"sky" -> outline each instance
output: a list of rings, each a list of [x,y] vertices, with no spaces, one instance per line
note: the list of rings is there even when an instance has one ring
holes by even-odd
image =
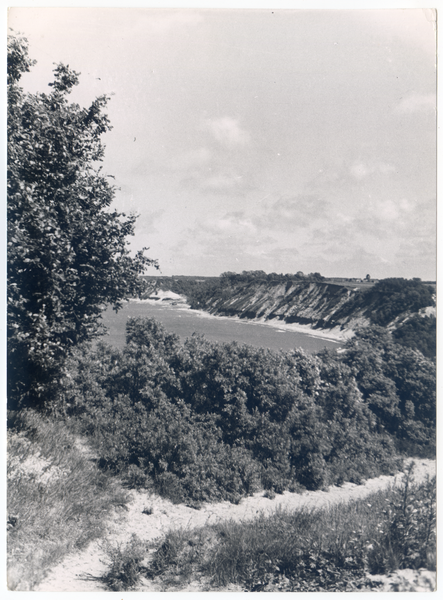
[[[22,78],[22,86],[30,92],[47,91],[55,63],[63,62],[82,74],[70,100],[86,106],[98,95],[112,94],[107,110],[113,129],[103,137],[106,149],[103,171],[115,177],[117,210],[140,214],[131,246],[134,251],[149,246],[147,255],[158,260],[162,275],[218,275],[224,271],[262,270],[275,273],[318,272],[327,277],[419,277],[425,280],[436,280],[436,52],[435,13],[430,9],[356,10],[220,10],[215,9],[15,8],[10,9],[8,26],[28,38],[30,55],[38,64]]]

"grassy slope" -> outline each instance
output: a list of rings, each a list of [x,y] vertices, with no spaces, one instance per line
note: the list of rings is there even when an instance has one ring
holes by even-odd
[[[415,578],[417,569],[429,569],[435,572],[435,478],[418,485],[413,484],[410,471],[400,487],[374,493],[364,499],[315,510],[304,507],[295,511],[278,510],[270,516],[259,515],[255,520],[241,523],[230,520],[196,529],[174,530],[147,546],[134,537],[125,548],[116,548],[110,555],[110,567],[103,579],[109,590],[143,589],[141,576],[151,579],[165,591],[178,590],[199,582],[205,588],[197,591],[215,590],[236,584],[243,591],[354,591],[376,587],[369,574],[387,574],[400,569],[411,569]],[[146,560],[148,549],[154,550],[150,560]]]
[[[281,511],[268,518],[262,517],[251,523],[226,522],[201,529],[171,532],[155,545],[155,555],[148,572],[143,566],[147,548],[135,539],[125,548],[117,548],[110,556],[111,567],[104,580],[110,590],[131,589],[143,574],[152,577],[169,590],[197,581],[207,581],[212,589],[234,583],[247,590],[286,591],[313,589],[350,589],[363,583],[368,557],[382,571],[401,567],[404,556],[418,555],[409,564],[432,567],[435,556],[433,489],[429,484],[424,492],[379,493],[363,501],[321,511]],[[125,502],[125,495],[117,481],[102,474],[63,424],[46,420],[29,412],[22,420],[23,432],[9,432],[8,449],[9,488],[8,512],[10,516],[9,537],[8,588],[17,591],[32,590],[45,574],[68,553],[84,547],[95,538],[106,538],[106,524],[112,508]],[[403,540],[401,549],[395,549],[402,523],[406,524],[409,534]],[[310,560],[310,564],[301,570],[300,563]],[[377,550],[371,553],[371,545]],[[389,537],[383,536],[389,530]]]
[[[29,591],[43,578],[47,570],[62,559],[67,553],[85,546],[95,538],[103,536],[106,520],[114,506],[125,504],[127,495],[116,480],[106,477],[76,444],[75,439],[63,424],[46,420],[34,413],[30,412],[22,417],[22,432],[8,432],[8,567],[7,576],[9,590]]]

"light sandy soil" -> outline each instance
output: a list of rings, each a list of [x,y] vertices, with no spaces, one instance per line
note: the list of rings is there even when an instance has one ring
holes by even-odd
[[[105,543],[109,542],[113,546],[127,542],[134,533],[143,541],[149,541],[159,537],[174,528],[193,528],[209,524],[213,524],[225,519],[244,520],[252,519],[261,512],[268,513],[273,512],[278,507],[293,509],[305,506],[318,508],[362,498],[374,492],[385,488],[392,484],[399,484],[402,478],[399,473],[397,476],[383,476],[366,481],[363,485],[347,483],[340,487],[332,487],[327,491],[306,492],[302,494],[286,492],[271,500],[264,498],[262,493],[243,499],[238,506],[227,502],[205,505],[199,510],[180,505],[176,505],[146,491],[132,491],[132,499],[125,509],[115,513],[109,520],[108,532],[102,541],[91,543],[84,551],[69,555],[47,575],[35,590],[41,592],[93,592],[106,591],[99,578],[106,572],[106,558]],[[415,481],[422,481],[427,475],[434,476],[436,467],[434,460],[417,459],[414,473]],[[145,580],[136,591],[157,592],[160,588]],[[203,591],[202,582],[197,582],[182,591]],[[149,515],[142,512],[145,508],[149,508],[154,512]],[[240,591],[233,587],[222,591]]]

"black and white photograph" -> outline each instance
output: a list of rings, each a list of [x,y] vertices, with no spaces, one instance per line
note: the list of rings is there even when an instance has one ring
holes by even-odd
[[[437,589],[436,462],[437,131],[437,10],[433,8],[307,8],[300,8],[10,7],[7,19],[7,175],[6,228],[7,309],[5,435],[7,474],[6,586],[9,592],[112,593],[122,600],[130,593],[432,592]]]

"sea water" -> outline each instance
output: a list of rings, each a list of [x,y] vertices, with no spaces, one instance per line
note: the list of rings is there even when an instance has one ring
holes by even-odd
[[[211,315],[202,311],[194,311],[183,305],[151,300],[152,301],[130,301],[117,313],[111,309],[107,309],[103,314],[103,323],[108,329],[108,333],[101,341],[122,349],[125,343],[125,332],[126,322],[129,317],[146,317],[153,318],[161,322],[167,331],[177,334],[183,340],[195,333],[204,335],[208,340],[220,342],[236,342],[270,349],[287,351],[296,348],[302,348],[311,353],[327,348],[339,349],[341,342],[314,336],[307,333],[289,330],[267,324],[228,317],[220,317]]]

